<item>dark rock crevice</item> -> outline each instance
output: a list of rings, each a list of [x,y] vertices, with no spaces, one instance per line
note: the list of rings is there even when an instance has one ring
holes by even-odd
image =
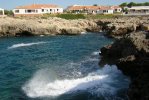
[[[28,31],[23,31],[19,33],[14,34],[16,35],[14,36],[36,36],[34,34]]]

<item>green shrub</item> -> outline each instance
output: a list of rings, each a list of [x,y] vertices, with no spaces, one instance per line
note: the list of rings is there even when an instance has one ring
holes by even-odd
[[[88,15],[84,14],[76,14],[69,13],[65,14],[45,14],[40,18],[44,19],[48,19],[50,17],[56,17],[66,19],[70,20],[69,19],[71,20],[76,19],[105,19],[103,18],[107,19],[117,17],[118,15],[121,16],[118,14],[113,15],[115,14],[106,14],[108,15],[101,14],[97,14],[93,15],[93,14]]]
[[[101,14],[96,14],[94,15],[87,15],[86,18],[89,19],[103,19],[106,18],[104,19],[114,18],[116,16],[113,14],[109,14],[105,15]]]
[[[85,19],[86,17],[85,18],[84,14],[58,14],[56,17],[67,19]]]
[[[5,10],[5,15],[9,16],[13,16],[13,11],[11,10]]]
[[[50,17],[56,17],[56,14],[43,14],[45,15],[41,16],[42,19],[46,19]]]

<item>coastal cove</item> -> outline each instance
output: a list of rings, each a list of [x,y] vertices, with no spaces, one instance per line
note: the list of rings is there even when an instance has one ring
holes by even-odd
[[[66,100],[110,100],[112,99],[117,100],[123,99],[128,100],[127,95],[127,90],[129,86],[130,81],[128,77],[124,76],[121,71],[117,69],[116,65],[111,65],[99,66],[100,55],[99,54],[100,48],[113,42],[113,40],[106,37],[102,35],[102,33],[87,33],[82,35],[72,36],[59,35],[57,36],[45,36],[39,37],[41,36],[27,37],[12,37],[6,38],[4,37],[0,38],[0,49],[1,47],[0,54],[0,79],[4,81],[0,81],[0,99],[5,100]]]
[[[2,81],[0,83],[0,92],[0,99],[7,100],[50,100],[74,100],[78,99],[85,100],[112,100],[110,99],[119,100],[123,99],[126,100],[148,100],[149,96],[148,80],[149,52],[149,16],[117,16],[112,18],[94,19],[78,19],[68,20],[56,17],[40,18],[14,18],[8,17],[0,18],[0,59],[2,59],[0,62],[1,68],[0,77]]]
[[[133,0],[135,1],[127,0],[94,0],[96,1],[88,0],[87,1],[81,0],[60,0],[24,0],[26,1],[16,0],[11,1],[1,0],[0,7],[0,100],[149,100],[149,0]]]

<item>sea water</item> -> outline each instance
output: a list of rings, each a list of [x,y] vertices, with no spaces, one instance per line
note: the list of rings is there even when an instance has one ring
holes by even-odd
[[[4,38],[0,38],[0,100],[127,100],[127,96],[126,92],[129,84],[129,80],[128,77],[124,76],[121,71],[117,69],[116,65],[106,65],[102,67],[98,65],[100,58],[99,54],[100,52],[100,48],[105,45],[109,44],[114,41],[107,38],[100,34],[92,33],[88,33],[83,35],[73,36],[59,36],[27,37],[18,37]]]

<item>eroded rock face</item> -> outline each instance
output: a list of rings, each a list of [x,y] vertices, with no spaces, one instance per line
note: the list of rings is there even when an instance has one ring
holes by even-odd
[[[102,30],[107,32],[106,35],[112,37],[117,38],[121,38],[125,36],[125,35],[130,33],[133,32],[142,30],[145,31],[149,31],[149,18],[147,17],[121,17],[123,18],[119,18],[107,19],[99,20],[98,19],[97,24],[101,26]]]
[[[14,36],[31,35],[59,35],[63,34],[70,35],[75,35],[80,34],[83,32],[94,32],[105,31],[107,36],[117,38],[121,38],[127,34],[128,34],[131,32],[138,31],[142,30],[149,31],[149,18],[147,17],[140,17],[142,18],[136,17],[123,17],[108,19],[95,19],[97,20],[89,19],[83,19],[73,20],[69,20],[53,17],[47,19],[35,18],[37,19],[28,18],[24,19],[12,18],[7,17],[5,18],[0,18],[0,36]]]
[[[123,39],[118,40],[112,44],[108,46],[103,47],[101,50],[102,59],[112,59],[114,64],[116,64],[120,70],[122,70],[124,74],[129,75],[132,81],[132,82],[128,91],[128,95],[130,99],[131,100],[149,100],[149,43],[148,32],[134,32],[130,34],[125,36]]]
[[[83,19],[77,20],[67,20],[59,18],[40,19],[25,19],[11,18],[8,17],[4,18],[0,18],[0,37],[3,36],[13,36],[32,35],[60,35],[62,34],[73,35],[82,34],[80,33],[90,31],[95,32],[99,32],[100,28],[94,21],[87,20]]]

